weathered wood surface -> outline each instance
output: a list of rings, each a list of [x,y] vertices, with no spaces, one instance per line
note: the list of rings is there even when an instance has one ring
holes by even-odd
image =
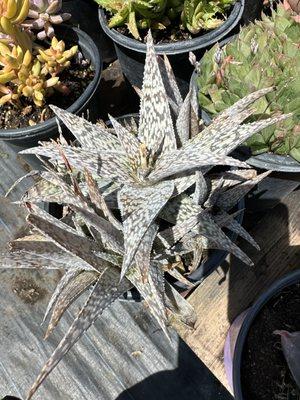
[[[226,336],[231,323],[241,312],[249,307],[257,297],[279,277],[291,270],[300,267],[300,190],[296,190],[287,196],[274,208],[265,212],[259,222],[255,224],[255,215],[248,217],[248,224],[254,226],[250,232],[262,249],[259,253],[249,245],[243,243],[242,248],[254,261],[256,267],[250,268],[230,256],[221,268],[206,279],[190,296],[189,301],[195,308],[198,318],[195,330],[192,333],[184,330],[180,330],[180,335],[190,347],[228,390],[230,391],[226,378],[223,363],[223,349]],[[289,193],[284,189],[282,195]]]
[[[169,343],[140,303],[133,303],[116,301],[74,347],[49,377],[35,396],[35,400],[138,400],[142,399],[171,400],[188,400],[192,399],[215,400],[229,400],[230,396],[179,337],[173,331],[171,344]],[[50,339],[46,343],[42,339],[46,327],[40,326],[47,303],[60,276],[60,271],[19,271],[0,270],[1,289],[0,294],[0,399],[6,395],[12,395],[23,398],[43,365],[71,323],[73,311],[79,307],[78,303],[67,313]],[[24,228],[24,215],[17,206],[13,207],[6,199],[0,199],[0,249]],[[0,142],[0,148],[6,155],[0,158],[0,196],[4,195],[13,182],[27,171],[28,167]],[[26,181],[13,191],[13,199],[17,199],[26,186]]]

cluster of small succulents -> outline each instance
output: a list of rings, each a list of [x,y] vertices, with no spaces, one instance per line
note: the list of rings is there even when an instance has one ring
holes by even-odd
[[[32,37],[28,32],[28,24],[26,19],[29,15],[32,4],[27,0],[2,0],[1,7],[0,30],[4,36],[0,40],[0,105],[7,103],[11,103],[16,106],[20,106],[22,98],[27,98],[40,108],[44,105],[46,97],[51,95],[55,89],[66,94],[67,88],[59,81],[59,75],[64,69],[69,67],[71,58],[77,53],[78,47],[74,46],[66,51],[64,41],[59,41],[53,36],[50,48],[45,49],[40,45],[35,44]],[[58,1],[50,2],[48,12],[58,12]],[[38,3],[35,3],[36,8]]]
[[[130,32],[135,39],[141,39],[140,30],[144,30],[150,28],[153,30],[162,30],[171,25],[174,21],[181,25],[182,29],[185,29],[192,34],[197,34],[202,31],[214,29],[224,22],[226,12],[233,4],[236,0],[153,0],[149,1],[145,0],[133,1],[135,0],[127,0],[123,2],[115,0],[95,0],[99,5],[109,12],[113,14],[109,21],[109,27],[112,28],[127,25]],[[219,17],[223,15],[223,19]]]
[[[68,144],[62,137],[56,142],[44,142],[39,146],[23,152],[48,159],[38,181],[25,194],[22,201],[29,212],[27,219],[32,229],[32,235],[12,242],[10,252],[1,255],[2,265],[8,265],[12,268],[61,268],[66,270],[50,301],[45,318],[51,313],[50,321],[46,336],[50,334],[69,305],[85,291],[92,288],[87,300],[68,331],[40,373],[29,394],[29,400],[48,375],[78,339],[113,301],[133,286],[137,288],[160,327],[168,336],[168,328],[174,317],[191,326],[195,321],[192,308],[172,287],[165,279],[165,272],[187,284],[187,273],[196,268],[201,261],[205,250],[215,248],[229,251],[250,265],[252,261],[229,238],[221,228],[225,227],[237,233],[257,248],[256,243],[235,219],[237,202],[268,173],[258,175],[244,163],[228,156],[238,145],[262,129],[288,117],[283,115],[253,123],[242,123],[252,112],[252,103],[273,90],[268,88],[250,94],[219,115],[208,128],[200,130],[195,86],[192,86],[186,98],[182,99],[168,60],[158,60],[155,54],[152,37],[149,33],[139,118],[122,124],[110,116],[111,127],[107,128],[101,124],[94,125],[82,118],[55,107],[54,111],[77,139],[77,146]],[[41,202],[54,202],[64,205],[64,217],[59,220],[37,206]],[[222,173],[210,172],[213,165],[232,166]]]
[[[62,4],[62,0],[30,0],[30,6],[27,18],[22,24],[26,29],[33,32],[38,31],[37,38],[41,40],[45,39],[46,37],[53,38],[54,34],[54,30],[53,25],[61,24],[71,18],[71,14],[67,13],[61,13]]]
[[[252,119],[260,119],[268,117],[279,112],[294,112],[294,117],[276,126],[270,127],[255,135],[246,142],[254,154],[270,152],[282,155],[289,155],[300,162],[300,127],[299,123],[300,111],[300,78],[299,74],[300,66],[300,25],[291,17],[290,12],[285,10],[280,3],[270,16],[263,15],[261,20],[242,28],[240,35],[221,48],[217,45],[207,52],[200,63],[198,80],[200,107],[215,116],[244,96],[258,89],[269,86],[275,86],[278,90],[268,94],[254,104],[255,112]]]

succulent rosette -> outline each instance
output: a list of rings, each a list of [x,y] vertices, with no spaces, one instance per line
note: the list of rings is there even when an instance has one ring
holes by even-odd
[[[53,38],[54,34],[54,29],[53,25],[61,24],[71,18],[71,14],[67,13],[61,13],[62,4],[62,0],[31,0],[28,14],[28,18],[23,22],[23,26],[32,31],[38,31],[37,38],[41,40],[45,39],[46,37]]]

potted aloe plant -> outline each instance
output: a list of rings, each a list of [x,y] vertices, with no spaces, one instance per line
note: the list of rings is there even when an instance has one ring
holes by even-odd
[[[142,1],[136,2],[131,0],[123,2],[112,0],[95,0],[101,7],[99,14],[100,23],[105,33],[113,40],[118,58],[125,75],[133,85],[141,87],[146,50],[145,39],[147,30],[151,28],[154,38],[156,53],[168,55],[176,76],[182,86],[186,87],[183,82],[188,82],[193,69],[188,62],[188,52],[198,50],[198,56],[200,50],[208,47],[227,35],[239,22],[242,16],[244,8],[244,0],[218,0],[212,1],[204,0],[166,0]]]
[[[1,33],[0,52],[0,124],[0,139],[22,148],[30,147],[35,144],[41,139],[46,139],[57,135],[57,127],[53,112],[49,106],[50,102],[76,113],[82,112],[87,106],[99,83],[102,64],[97,48],[89,36],[82,31],[69,25],[61,24],[70,19],[70,15],[66,13],[61,13],[61,1],[55,0],[2,0],[0,10],[0,29]]]
[[[237,400],[293,399],[297,400],[300,396],[300,316],[299,312],[300,306],[300,270],[298,269],[277,281],[246,311],[233,322],[228,334],[225,347],[224,359],[227,378]]]
[[[275,126],[268,128],[253,136],[246,142],[242,152],[248,163],[255,167],[290,172],[300,172],[300,133],[299,129],[300,105],[300,80],[299,76],[300,62],[300,24],[293,19],[291,12],[285,9],[282,4],[278,4],[271,16],[262,15],[262,20],[241,29],[241,33],[221,48],[217,45],[205,54],[198,65],[199,71],[197,82],[199,90],[199,102],[201,109],[207,113],[204,117],[208,123],[210,118],[217,115],[240,98],[258,89],[269,86],[275,86],[278,90],[267,95],[254,104],[255,112],[251,118],[255,120],[266,118],[278,112],[294,112],[294,118]]]
[[[137,288],[155,319],[167,337],[170,323],[175,319],[191,326],[195,323],[195,316],[191,307],[165,279],[165,273],[186,284],[188,273],[194,270],[210,248],[223,249],[234,254],[247,264],[253,263],[226,235],[222,228],[232,229],[254,245],[254,241],[240,225],[234,222],[234,206],[245,193],[268,173],[257,175],[248,165],[227,155],[242,142],[260,130],[289,117],[283,115],[248,124],[241,124],[252,111],[252,103],[274,89],[268,88],[250,94],[222,113],[208,128],[200,130],[194,87],[183,101],[167,60],[162,69],[155,54],[152,38],[149,33],[140,111],[138,121],[132,120],[122,124],[110,116],[112,127],[107,128],[102,124],[93,124],[80,117],[52,105],[57,116],[71,131],[78,141],[78,145],[68,144],[62,136],[59,141],[42,142],[39,146],[22,152],[47,157],[46,168],[39,173],[39,178],[25,194],[21,201],[28,211],[27,220],[32,230],[30,235],[10,243],[10,251],[1,255],[2,267],[17,268],[58,268],[66,270],[50,301],[45,317],[51,319],[45,336],[48,337],[72,302],[83,293],[91,289],[85,304],[75,319],[70,328],[42,370],[27,396],[29,400],[60,360],[109,305],[132,287]],[[52,202],[64,205],[63,219],[58,219],[38,207],[41,202]],[[232,166],[233,170],[211,170],[217,166]],[[176,120],[171,115],[171,108]]]

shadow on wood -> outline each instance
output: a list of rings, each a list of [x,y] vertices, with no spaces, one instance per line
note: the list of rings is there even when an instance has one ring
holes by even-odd
[[[231,395],[226,391],[214,376],[183,341],[179,339],[178,348],[178,364],[176,369],[159,372],[150,376],[132,387],[129,388],[119,395],[116,400],[138,400],[142,399],[147,400],[190,400],[194,399],[203,400],[228,400],[232,399]]]
[[[197,323],[194,332],[189,332],[179,328],[180,335],[204,363],[229,391],[229,388],[223,365],[223,349],[226,336],[231,323],[240,313],[251,305],[263,291],[267,289],[275,280],[296,268],[300,268],[300,190],[296,190],[288,195],[275,207],[266,211],[263,203],[256,204],[258,209],[265,210],[255,214],[255,203],[253,203],[252,213],[247,214],[246,224],[251,234],[261,247],[260,253],[249,245],[241,241],[239,245],[254,262],[254,267],[248,267],[238,260],[229,256],[223,266],[205,280],[194,292],[189,299],[190,303],[194,306],[197,314]],[[260,203],[264,201],[262,196]],[[268,205],[271,199],[267,199]]]

